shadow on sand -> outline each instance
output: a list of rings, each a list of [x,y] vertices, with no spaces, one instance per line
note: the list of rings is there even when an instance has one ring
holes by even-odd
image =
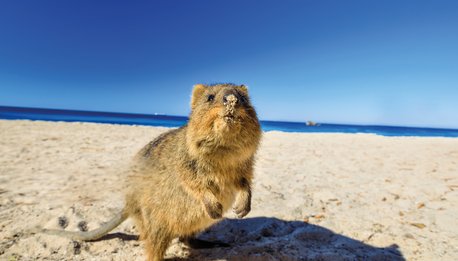
[[[118,232],[116,233],[107,234],[98,239],[89,241],[90,242],[96,242],[100,241],[109,240],[113,239],[118,238],[124,241],[134,241],[139,240],[139,236],[137,235],[132,235]]]
[[[241,219],[226,219],[201,234],[198,238],[211,241],[218,241],[230,244],[232,247],[192,250],[188,259],[166,259],[170,260],[246,260],[250,261],[279,260],[285,261],[300,260],[405,260],[396,244],[385,248],[378,248],[336,233],[323,227],[299,221],[286,221],[275,218],[260,217]]]
[[[188,258],[169,258],[168,261],[215,260],[223,260],[264,261],[279,260],[283,261],[310,260],[330,261],[339,260],[390,260],[398,261],[405,260],[397,245],[393,245],[383,248],[375,247],[332,231],[323,227],[299,221],[286,221],[275,218],[263,217],[241,219],[226,219],[213,226],[198,236],[199,239],[228,243],[231,247],[203,249],[190,249],[190,254]],[[96,241],[117,238],[125,240],[138,240],[138,236],[119,233],[107,235]]]

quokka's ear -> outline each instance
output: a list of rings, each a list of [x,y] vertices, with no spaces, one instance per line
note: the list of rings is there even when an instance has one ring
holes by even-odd
[[[248,87],[247,86],[242,84],[243,85],[241,85],[237,88],[244,93],[246,95],[248,95]]]
[[[198,101],[201,97],[205,91],[206,90],[206,86],[203,84],[195,84],[193,90],[191,100],[191,109],[194,109],[196,106]]]

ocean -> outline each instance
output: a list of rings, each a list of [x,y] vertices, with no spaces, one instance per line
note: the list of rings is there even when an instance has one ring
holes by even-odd
[[[6,119],[13,120],[17,119],[36,120],[54,121],[77,122],[88,122],[117,124],[174,127],[178,127],[184,125],[187,121],[188,117],[180,116],[154,115],[122,113],[100,112],[50,109],[28,108],[0,106],[0,119]],[[274,130],[288,132],[317,133],[369,133],[386,136],[409,136],[432,137],[458,137],[458,129],[427,128],[390,126],[379,126],[373,125],[369,126],[361,125],[350,125],[321,123],[317,126],[309,126],[304,122],[261,121],[261,126],[264,131],[270,131]]]

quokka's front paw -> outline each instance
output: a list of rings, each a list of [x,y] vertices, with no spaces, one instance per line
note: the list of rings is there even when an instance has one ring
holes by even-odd
[[[251,210],[251,206],[250,202],[248,202],[244,204],[236,205],[233,209],[234,213],[236,214],[238,218],[242,218],[248,214]]]
[[[206,211],[211,218],[214,219],[218,219],[222,218],[223,210],[223,206],[218,202],[212,204],[208,202],[203,203],[205,204]]]

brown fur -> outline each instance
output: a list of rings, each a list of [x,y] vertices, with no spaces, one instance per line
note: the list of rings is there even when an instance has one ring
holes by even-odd
[[[171,240],[177,237],[190,237],[217,222],[235,201],[234,210],[239,217],[244,217],[251,209],[251,191],[250,187],[253,176],[253,158],[259,143],[261,132],[256,113],[250,103],[246,87],[229,84],[221,84],[209,86],[199,84],[194,87],[191,102],[192,110],[188,124],[180,128],[163,134],[143,148],[137,155],[135,168],[129,180],[130,184],[126,199],[125,213],[134,219],[140,232],[140,238],[145,241],[148,260],[161,260]],[[235,106],[233,100],[229,101],[225,100],[225,96],[238,101]],[[212,94],[213,100],[208,98]]]
[[[164,133],[148,144],[136,155],[127,184],[126,204],[122,212],[101,228],[86,232],[73,232],[44,229],[44,233],[69,237],[78,240],[92,240],[100,238],[129,217],[135,220],[141,238],[145,243],[148,260],[154,261],[163,259],[164,253],[172,239],[178,237],[186,239],[193,236],[218,221],[231,206],[240,219],[251,210],[251,184],[253,176],[253,161],[261,136],[260,126],[255,112],[249,100],[247,88],[243,85],[221,84],[207,86],[200,84],[194,86],[191,102],[191,115],[187,125]]]

